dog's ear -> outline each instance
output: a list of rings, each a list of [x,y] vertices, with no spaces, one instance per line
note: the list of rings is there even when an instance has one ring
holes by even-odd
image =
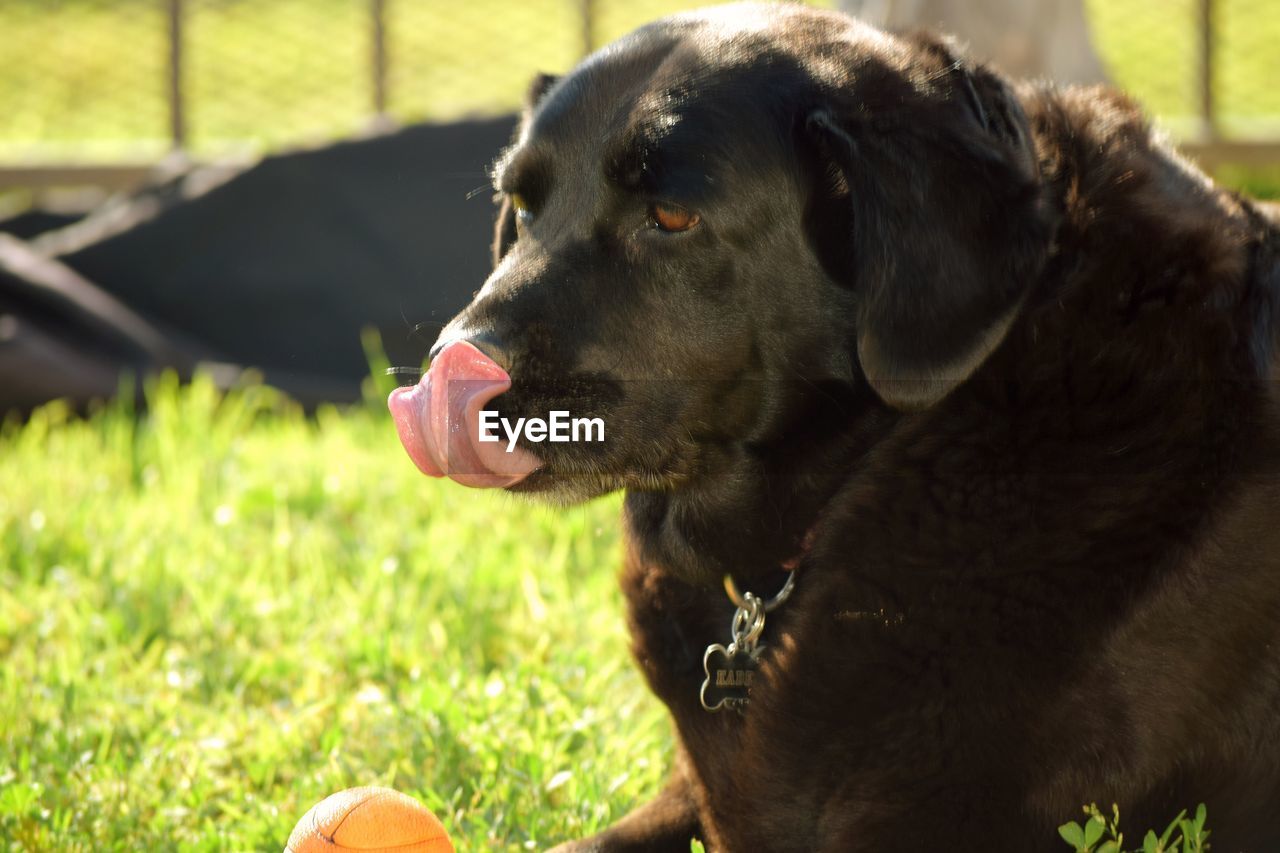
[[[862,113],[858,104],[820,109],[808,115],[807,130],[817,141],[827,175],[827,192],[845,200],[848,238],[839,247],[840,261],[826,268],[843,270],[858,302],[856,350],[865,377],[884,402],[906,411],[930,406],[971,375],[1002,342],[1047,255],[1050,229],[1042,200],[1037,164],[1026,119],[1010,87],[993,71],[964,63],[947,42],[919,39],[925,75],[913,82],[905,105]]]
[[[492,250],[492,257],[494,268],[498,265],[516,239],[516,214],[509,198],[503,196],[499,201],[499,210],[496,222]],[[549,90],[560,78],[559,76],[540,72],[533,79],[526,94],[521,118],[514,135],[513,144],[518,143],[531,120],[532,115],[537,105]]]

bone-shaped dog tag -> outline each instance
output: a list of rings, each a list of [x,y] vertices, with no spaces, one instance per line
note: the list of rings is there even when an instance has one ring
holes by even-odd
[[[758,646],[750,651],[740,649],[732,642],[727,648],[718,644],[708,646],[704,655],[704,669],[706,676],[700,691],[701,704],[707,711],[717,711],[726,707],[743,712],[748,704],[750,688],[755,676],[758,665],[758,655],[764,646]]]

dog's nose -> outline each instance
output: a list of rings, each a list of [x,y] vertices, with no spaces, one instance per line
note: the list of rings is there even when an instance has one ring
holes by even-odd
[[[439,340],[433,345],[429,353],[429,359],[434,360],[447,345],[456,341],[464,341],[471,344],[506,371],[510,372],[512,366],[508,349],[502,345],[493,334],[484,332],[477,333],[466,333]]]

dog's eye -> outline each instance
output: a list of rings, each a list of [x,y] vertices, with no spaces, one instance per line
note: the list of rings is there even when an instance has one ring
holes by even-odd
[[[515,210],[517,218],[522,221],[527,222],[531,220],[533,215],[524,196],[518,193],[511,193],[509,197],[513,208]]]
[[[681,206],[669,203],[655,203],[650,209],[650,221],[660,230],[666,232],[682,232],[687,231],[696,226],[700,221],[699,215]]]

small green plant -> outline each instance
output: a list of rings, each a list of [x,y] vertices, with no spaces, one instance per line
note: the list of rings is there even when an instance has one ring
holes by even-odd
[[[1078,853],[1203,853],[1209,849],[1208,839],[1209,833],[1205,828],[1206,806],[1202,803],[1197,808],[1194,818],[1187,817],[1185,810],[1181,811],[1158,837],[1152,829],[1145,834],[1141,848],[1124,851],[1124,836],[1119,827],[1119,807],[1113,803],[1110,819],[1106,818],[1094,803],[1084,807],[1085,819],[1083,824],[1071,820],[1058,828],[1060,837]]]

